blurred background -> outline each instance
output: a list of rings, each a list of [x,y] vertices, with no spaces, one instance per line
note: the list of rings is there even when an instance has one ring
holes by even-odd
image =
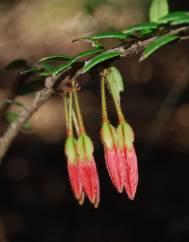
[[[189,41],[183,41],[163,48],[143,63],[138,62],[139,56],[117,61],[114,63],[120,70],[124,77],[126,91],[122,96],[123,109],[129,122],[133,127],[135,132],[135,146],[137,151],[139,166],[139,184],[136,198],[132,203],[127,199],[126,194],[119,195],[112,186],[106,170],[103,155],[103,151],[98,134],[100,127],[100,103],[99,94],[100,86],[98,73],[94,73],[81,82],[82,88],[80,95],[81,104],[87,129],[95,144],[95,155],[101,183],[101,201],[99,209],[94,209],[87,201],[81,208],[77,203],[74,198],[69,184],[64,153],[65,127],[62,101],[61,97],[54,96],[35,113],[30,121],[33,127],[31,131],[22,130],[11,146],[0,168],[0,242],[64,242],[136,242],[140,241],[151,242],[189,242],[189,196],[188,191],[189,181]],[[44,56],[63,53],[74,55],[90,47],[85,43],[72,43],[72,39],[111,29],[122,29],[134,24],[147,21],[150,0],[4,0],[0,0],[0,98],[14,98],[25,103],[29,103],[35,95],[23,96],[16,95],[23,79],[19,77],[19,70],[4,70],[7,64],[15,59],[24,59],[31,65]],[[171,11],[182,10],[189,10],[189,2],[185,0],[171,0],[170,5]],[[7,110],[16,108],[0,103],[0,135],[8,126],[4,119],[4,115]],[[116,123],[116,113],[110,100],[109,109],[112,122]],[[111,41],[106,44],[111,46]]]

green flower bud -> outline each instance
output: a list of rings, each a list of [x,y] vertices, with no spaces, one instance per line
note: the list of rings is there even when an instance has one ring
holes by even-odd
[[[104,122],[101,129],[100,133],[101,137],[103,143],[107,148],[112,149],[114,144],[117,143],[118,139],[117,135],[116,130],[112,125],[107,122]]]
[[[93,144],[89,136],[85,134],[84,134],[80,135],[80,136],[77,141],[77,151],[79,158],[80,161],[84,161],[85,159],[90,160],[91,160],[91,157],[92,159],[94,149]]]
[[[123,148],[124,145],[126,145],[127,149],[130,150],[133,148],[134,137],[134,133],[133,130],[130,125],[126,122],[123,122],[119,124],[117,128],[117,132],[119,141],[120,148]]]
[[[77,159],[76,143],[76,141],[74,137],[71,136],[67,138],[65,144],[65,153],[70,163],[71,161],[74,165],[76,163]]]

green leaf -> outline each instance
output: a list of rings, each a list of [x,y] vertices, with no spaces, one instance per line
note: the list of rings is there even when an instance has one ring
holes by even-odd
[[[44,80],[38,79],[40,80],[34,80],[22,86],[20,90],[19,91],[18,95],[25,96],[36,91],[37,91],[44,86]]]
[[[166,0],[153,0],[151,5],[150,8],[149,17],[151,22],[158,22],[158,20],[169,13],[169,8],[168,1]]]
[[[19,115],[18,113],[14,112],[12,112],[8,111],[7,113],[6,111],[5,118],[6,122],[8,122],[10,124],[14,122],[18,119]],[[31,130],[32,129],[32,125],[28,122],[26,122],[23,124],[23,128],[27,130]]]
[[[101,52],[102,52],[102,49],[100,48],[96,49],[93,49],[86,51],[80,53],[79,55],[75,56],[75,58],[70,61],[73,63],[80,59],[81,58],[87,57],[94,54]]]
[[[52,75],[52,74],[56,69],[55,67],[51,65],[47,62],[43,62],[39,64],[42,66],[37,67],[33,67],[25,70],[20,73],[23,74],[29,74],[37,72],[40,76],[46,76],[44,77],[48,76]]]
[[[140,61],[142,61],[148,57],[158,49],[163,46],[179,38],[178,37],[177,35],[165,35],[163,36],[162,36],[158,38],[153,42],[146,48],[145,49],[140,59]]]
[[[171,25],[178,25],[185,24],[189,24],[189,16],[183,16],[170,22]]]
[[[88,71],[93,67],[98,64],[107,60],[121,55],[120,51],[108,51],[104,52],[94,57],[90,60],[86,62],[83,68],[83,73],[87,72]]]
[[[128,36],[131,35],[136,32],[140,32],[142,33],[144,31],[150,31],[150,32],[158,28],[158,23],[150,22],[146,23],[145,23],[132,26],[122,31],[122,32]]]
[[[114,93],[118,101],[120,102],[120,92],[123,92],[124,90],[124,86],[123,79],[121,74],[117,68],[113,66],[108,69],[108,73],[107,76],[109,85],[111,85],[111,87],[114,91]]]
[[[28,68],[28,63],[23,59],[19,59],[15,60],[9,63],[5,68],[6,70],[10,70],[23,69]]]
[[[45,62],[40,63],[40,66],[45,69],[50,71],[50,72],[54,70],[55,67],[50,64],[49,63],[44,61]]]
[[[73,58],[73,59],[68,62],[61,65],[54,69],[56,70],[52,72],[54,75],[57,75],[66,70],[70,68],[72,65],[73,64],[81,58],[87,57],[91,55],[95,54],[102,51],[102,49],[100,48],[98,49],[94,49],[83,52],[82,52],[78,55]]]
[[[72,57],[65,55],[54,55],[52,56],[44,57],[39,60],[39,62],[54,61],[67,61],[72,59]]]
[[[187,18],[189,16],[188,12],[182,11],[176,11],[178,12],[174,12],[169,14],[165,16],[160,19],[159,20],[158,22],[162,24],[166,24],[170,23],[174,21],[176,21],[182,18],[186,18],[185,17]]]
[[[40,71],[40,68],[38,67],[33,67],[28,69],[27,69],[21,72],[21,74],[26,74],[38,72]]]
[[[15,100],[9,99],[0,99],[1,102],[8,104],[13,104],[20,107],[25,107],[24,104],[23,104],[20,102]]]
[[[42,71],[38,74],[41,76],[45,76],[43,77],[51,76],[52,74],[56,69],[55,67],[51,65],[47,62],[43,62],[41,63],[40,63]]]
[[[63,72],[67,70],[71,67],[72,63],[71,61],[68,62],[63,64],[58,66],[59,67],[56,67],[52,74],[54,75],[58,75]]]
[[[52,75],[54,73],[47,71],[43,71],[39,73],[39,76],[43,77],[47,77]]]
[[[90,37],[90,39],[94,40],[105,39],[109,38],[118,39],[126,39],[127,37],[123,32],[113,31],[112,32],[108,32],[97,34],[93,36]]]

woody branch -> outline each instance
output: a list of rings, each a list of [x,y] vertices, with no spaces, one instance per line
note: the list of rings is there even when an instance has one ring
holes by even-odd
[[[70,77],[64,75],[64,78],[59,76],[60,77],[50,77],[46,78],[45,82],[45,86],[42,90],[37,92],[32,102],[20,111],[18,119],[14,122],[9,125],[7,129],[0,138],[0,164],[2,163],[2,159],[6,153],[10,146],[12,142],[15,138],[21,129],[24,123],[47,101],[56,90],[55,85],[62,78],[63,80],[61,84],[61,88],[65,87],[69,84],[71,79],[75,79],[83,74],[81,69],[77,69],[74,74]],[[138,54],[140,52],[157,38],[157,37],[161,35],[151,37],[143,40],[137,40],[129,46],[124,45],[111,49],[114,50],[119,50],[121,54],[121,57],[125,57]],[[173,34],[182,34],[180,40],[184,40],[189,38],[189,26],[185,26],[179,27],[170,30],[166,33]],[[114,57],[111,61],[115,60]]]

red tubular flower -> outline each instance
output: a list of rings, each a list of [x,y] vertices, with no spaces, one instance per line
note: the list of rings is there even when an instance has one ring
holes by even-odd
[[[123,170],[123,159],[122,159],[118,144],[117,134],[115,128],[107,121],[103,123],[100,133],[102,142],[104,147],[105,158],[106,164],[107,169],[113,184],[120,194],[123,190],[124,175]]]
[[[117,132],[119,140],[120,147],[122,160],[124,165],[123,172],[124,172],[123,177],[124,175],[124,186],[129,198],[132,200],[134,199],[137,187],[138,181],[138,170],[137,159],[135,151],[133,144],[134,140],[134,134],[132,129],[128,123],[124,121],[119,124],[117,128]]]
[[[95,161],[93,155],[93,150],[94,150],[92,142],[90,138],[85,133],[80,135],[77,141],[78,165],[79,163],[79,172],[82,185],[85,192],[90,201],[94,206],[94,207],[98,207],[100,198],[100,193],[99,180],[96,166]]]
[[[77,160],[76,143],[76,141],[73,136],[71,136],[67,138],[65,145],[65,153],[67,157],[67,166],[69,177],[70,183],[76,199],[78,200],[80,205],[82,205],[84,201],[84,194],[82,190],[82,185],[79,173],[79,168]]]
[[[138,170],[137,159],[134,147],[133,147],[131,151],[127,150],[125,150],[127,170],[127,174],[125,178],[125,188],[129,198],[132,200],[134,199],[137,187],[138,181]]]

